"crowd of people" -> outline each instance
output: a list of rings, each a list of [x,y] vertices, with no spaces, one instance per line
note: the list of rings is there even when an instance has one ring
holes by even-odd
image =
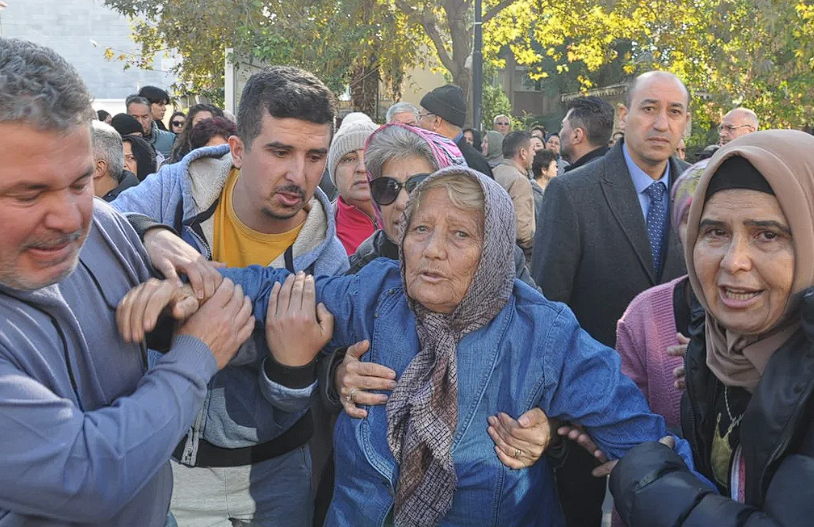
[[[814,137],[794,130],[760,130],[756,113],[736,107],[721,119],[719,144],[706,148],[693,166],[685,162],[690,95],[674,74],[652,70],[633,79],[619,112],[599,97],[572,99],[558,131],[514,129],[512,116],[498,115],[487,133],[468,127],[464,91],[451,84],[426,92],[418,105],[395,103],[381,125],[358,111],[337,119],[331,92],[314,74],[280,65],[252,74],[242,92],[236,117],[209,103],[164,118],[171,96],[159,87],[145,87],[127,99],[123,115],[91,110],[92,97],[74,69],[53,50],[21,40],[0,39],[0,220],[6,225],[0,246],[0,525],[356,527],[508,526],[599,527],[608,486],[617,526],[804,526],[814,514],[814,328]]]

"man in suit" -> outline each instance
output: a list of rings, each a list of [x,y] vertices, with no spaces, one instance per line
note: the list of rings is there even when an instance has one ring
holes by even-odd
[[[568,109],[559,134],[561,143],[561,155],[569,164],[563,171],[569,172],[605,155],[610,149],[607,145],[611,136],[614,119],[614,110],[612,106],[600,98],[592,96],[576,98],[568,103]]]
[[[616,323],[632,299],[644,290],[682,275],[686,271],[683,256],[676,234],[669,227],[669,188],[688,165],[672,157],[689,119],[689,94],[682,82],[671,73],[655,71],[643,74],[631,83],[620,117],[625,124],[625,136],[604,157],[551,181],[547,187],[534,244],[532,275],[548,299],[568,303],[583,328],[599,341],[614,347]],[[593,527],[600,525],[604,480],[590,478],[590,469],[597,463],[574,449],[560,473],[560,494],[569,527]]]
[[[424,129],[438,133],[454,141],[460,150],[468,166],[488,176],[493,178],[492,170],[485,158],[467,142],[463,136],[462,129],[465,123],[466,109],[466,104],[463,92],[458,86],[449,84],[437,88],[426,94],[420,102],[422,110],[418,117],[418,126]]]

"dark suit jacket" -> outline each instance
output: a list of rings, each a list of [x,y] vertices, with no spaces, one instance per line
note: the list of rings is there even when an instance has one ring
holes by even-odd
[[[489,165],[485,157],[467,142],[465,138],[462,135],[456,144],[460,150],[469,167],[494,179],[491,167]]]
[[[614,347],[616,340],[616,324],[633,298],[644,290],[682,275],[686,272],[683,255],[677,235],[671,226],[663,248],[663,264],[660,276],[655,275],[646,224],[639,201],[625,162],[621,141],[603,157],[560,177],[553,178],[547,186],[541,214],[537,225],[532,263],[532,276],[548,299],[566,303],[573,311],[582,327],[603,344]],[[688,165],[674,158],[670,158],[670,183],[674,182]]]

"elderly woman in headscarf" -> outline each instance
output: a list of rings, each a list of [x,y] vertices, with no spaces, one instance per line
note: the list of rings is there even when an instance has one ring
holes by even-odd
[[[268,312],[295,310],[298,320],[319,319],[319,329],[304,336],[292,328],[289,340],[315,340],[318,346],[344,347],[368,338],[370,349],[363,360],[389,367],[397,373],[394,391],[385,406],[369,406],[365,420],[341,414],[335,432],[336,486],[325,525],[382,526],[563,526],[552,467],[545,457],[525,470],[507,470],[494,454],[496,447],[483,425],[499,410],[517,416],[537,406],[551,416],[583,425],[610,458],[619,458],[639,443],[658,440],[667,434],[663,419],[651,413],[639,389],[621,373],[618,354],[589,337],[565,305],[548,301],[538,292],[515,278],[513,263],[515,221],[510,197],[495,181],[467,168],[453,166],[439,171],[423,181],[409,197],[401,227],[399,262],[379,258],[353,276],[316,278],[267,267],[219,270],[238,284],[254,302],[254,314],[262,324]],[[134,291],[123,305],[130,311],[156,313],[165,303]],[[131,340],[154,322],[125,312],[118,320],[128,321],[122,331]],[[313,343],[303,343],[308,352],[286,362],[306,365],[315,355]],[[274,345],[266,373],[273,382],[280,368]],[[688,445],[681,439],[675,448],[691,463]],[[329,310],[342,324],[330,324]]]
[[[502,148],[504,137],[502,133],[493,130],[485,133],[481,145],[482,153],[487,160],[488,164],[493,168],[500,164],[503,160]]]
[[[814,381],[814,199],[814,137],[802,132],[773,130],[749,134],[729,143],[713,156],[697,187],[689,213],[685,250],[691,286],[703,308],[703,316],[692,321],[686,359],[686,392],[681,419],[684,436],[692,443],[695,467],[717,485],[720,495],[700,484],[681,459],[665,446],[651,442],[632,449],[613,470],[610,483],[617,509],[630,527],[691,525],[740,526],[811,526],[814,510],[814,424],[812,417]]]
[[[365,147],[365,162],[377,225],[382,227],[360,245],[351,257],[349,275],[356,274],[376,258],[399,259],[399,227],[410,193],[433,172],[445,167],[466,165],[460,151],[453,141],[436,133],[404,124],[395,123],[381,127],[368,138]],[[396,373],[391,369],[380,365],[359,362],[359,358],[367,348],[357,344],[348,349],[342,348],[326,355],[319,362],[319,389],[325,407],[337,414],[344,408],[350,417],[363,418],[368,414],[361,405],[385,404],[387,397],[381,393],[372,393],[372,389],[391,390]],[[500,446],[496,455],[510,468],[522,468],[534,464],[544,452],[556,460],[562,457],[564,446],[555,433],[551,433],[549,420],[537,408],[514,420],[504,413],[496,415],[484,427],[489,426],[488,432]],[[326,470],[317,490],[317,514],[322,515],[324,505],[333,488],[332,471]],[[536,287],[527,270],[522,249],[515,247],[515,271],[518,277],[530,285]],[[317,416],[331,426],[333,422],[330,416]],[[312,443],[312,455],[321,450]],[[315,467],[319,464],[319,455],[314,455]],[[555,446],[548,450],[549,443],[553,438]]]
[[[669,428],[680,430],[680,403],[683,391],[684,352],[688,341],[692,294],[688,276],[684,276],[646,290],[634,298],[617,324],[617,339],[616,348],[622,358],[622,371],[635,382],[647,399],[651,409],[664,417]],[[670,210],[671,226],[675,229],[682,244],[685,243],[689,207],[695,190],[708,161],[702,161],[688,168],[672,185]]]

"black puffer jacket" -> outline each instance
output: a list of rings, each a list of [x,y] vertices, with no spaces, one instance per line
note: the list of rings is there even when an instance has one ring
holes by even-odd
[[[672,450],[658,443],[646,443],[631,450],[612,472],[610,483],[617,510],[629,527],[690,526],[716,526],[793,527],[814,525],[814,356],[814,289],[808,289],[802,300],[802,329],[774,353],[748,405],[741,424],[741,447],[746,466],[746,504],[739,503],[716,493],[701,482]],[[712,428],[715,424],[713,402],[720,383],[707,367],[703,316],[695,318],[691,327],[691,341],[686,355],[687,388],[682,405],[682,428],[692,447],[697,470],[712,481],[712,470],[710,464]]]

